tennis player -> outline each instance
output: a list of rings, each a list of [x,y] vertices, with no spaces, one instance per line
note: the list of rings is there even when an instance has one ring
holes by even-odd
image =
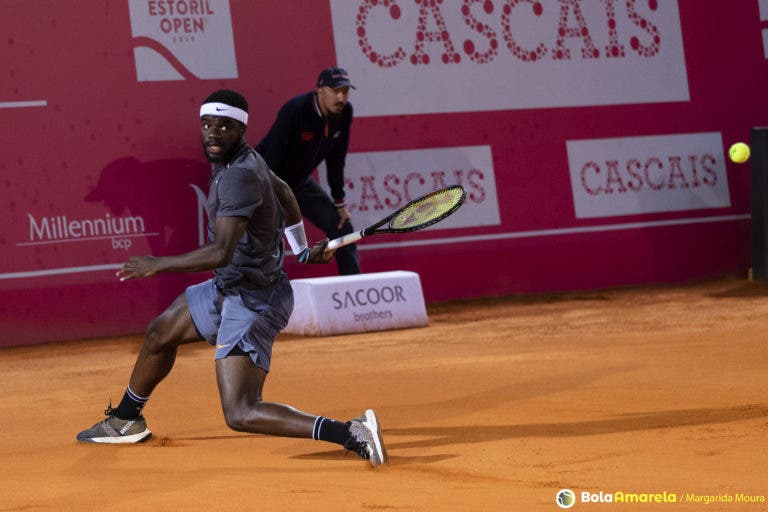
[[[293,227],[284,234],[300,261],[308,263],[326,263],[334,252],[325,253],[327,239],[309,249],[303,228],[300,209],[288,185],[273,174],[259,155],[246,143],[245,135],[248,118],[248,104],[243,96],[231,90],[218,90],[206,98],[200,109],[201,141],[206,158],[213,164],[207,205],[209,217],[208,243],[188,253],[172,256],[143,256],[130,258],[116,274],[123,281],[151,276],[160,272],[192,272],[214,270],[213,278],[190,287],[149,325],[124,396],[116,408],[107,407],[107,418],[77,435],[77,441],[95,443],[138,443],[152,436],[142,412],[153,390],[171,372],[179,345],[205,340],[215,347],[215,369],[222,407],[227,425],[234,430],[278,436],[308,438],[336,443],[370,461],[373,466],[386,462],[387,456],[376,414],[369,408],[358,418],[345,422],[302,412],[290,406],[262,401],[262,390],[270,365],[272,346],[276,336],[286,325],[293,309],[292,288],[282,267],[284,255],[283,235],[286,221]]]

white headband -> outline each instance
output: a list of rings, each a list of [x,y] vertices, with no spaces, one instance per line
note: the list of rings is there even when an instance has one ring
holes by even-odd
[[[207,115],[228,117],[241,122],[247,126],[248,113],[242,109],[223,103],[212,102],[203,104],[200,109],[200,117]]]

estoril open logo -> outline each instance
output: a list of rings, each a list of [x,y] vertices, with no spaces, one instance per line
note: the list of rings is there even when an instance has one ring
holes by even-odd
[[[184,80],[192,78],[205,79],[238,78],[229,4],[228,0],[129,0],[129,6],[137,77],[137,81],[161,81]]]
[[[561,508],[565,509],[570,508],[575,504],[576,498],[575,494],[572,490],[568,489],[563,489],[558,492],[556,496],[556,504]]]

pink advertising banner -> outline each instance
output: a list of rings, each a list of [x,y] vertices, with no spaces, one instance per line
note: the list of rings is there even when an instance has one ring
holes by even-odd
[[[750,265],[749,167],[725,160],[730,143],[748,140],[751,127],[765,124],[768,113],[768,7],[765,1],[671,0],[332,0],[307,3],[291,0],[88,0],[81,2],[5,0],[0,26],[2,136],[6,143],[0,160],[2,233],[0,237],[0,347],[138,332],[188,285],[208,277],[208,273],[165,275],[121,284],[113,273],[130,255],[179,253],[200,245],[206,221],[203,205],[210,170],[200,147],[197,119],[200,100],[221,86],[244,92],[251,105],[247,139],[254,145],[265,134],[284,100],[313,89],[319,70],[334,63],[347,68],[356,87],[349,96],[356,110],[345,174],[352,221],[358,228],[437,186],[460,183],[468,190],[468,202],[453,218],[430,229],[400,237],[378,236],[359,244],[363,272],[413,271],[419,274],[427,302],[475,297],[683,281],[728,273],[745,274]],[[291,279],[334,275],[336,266],[301,266],[290,258],[285,267]],[[324,236],[310,227],[310,239]],[[316,178],[325,185],[323,165]]]

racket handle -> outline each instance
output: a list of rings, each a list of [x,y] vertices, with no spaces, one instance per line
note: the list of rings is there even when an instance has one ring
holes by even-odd
[[[330,241],[327,246],[326,251],[331,251],[339,248],[356,242],[363,238],[362,232],[357,232],[348,234]]]

